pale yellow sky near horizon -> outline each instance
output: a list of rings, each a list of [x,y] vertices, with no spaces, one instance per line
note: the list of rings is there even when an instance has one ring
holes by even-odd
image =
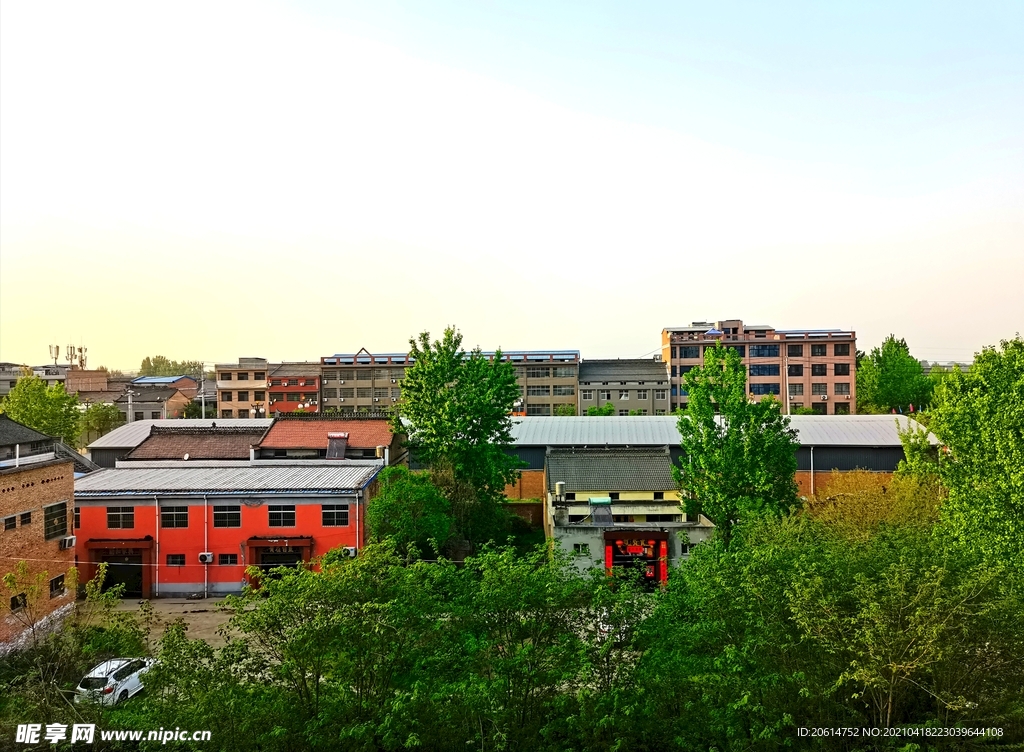
[[[89,365],[134,370],[146,354],[221,363],[248,356],[310,361],[337,352],[402,350],[416,332],[458,325],[468,346],[510,349],[580,349],[585,357],[639,357],[659,347],[661,327],[729,317],[786,328],[853,328],[865,350],[892,332],[907,339],[915,355],[928,360],[969,360],[973,352],[1024,329],[1024,196],[1020,176],[995,174],[909,192],[857,173],[854,165],[780,161],[668,130],[572,110],[500,81],[437,64],[276,7],[227,4],[209,6],[200,25],[188,14],[142,5],[64,6],[58,15],[33,4],[4,7],[0,45],[0,361],[45,363],[48,344],[82,343],[89,348]]]

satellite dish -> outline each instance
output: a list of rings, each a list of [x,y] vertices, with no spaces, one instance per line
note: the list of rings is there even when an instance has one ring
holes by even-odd
[[[187,461],[190,457],[189,453],[185,453],[182,459]]]

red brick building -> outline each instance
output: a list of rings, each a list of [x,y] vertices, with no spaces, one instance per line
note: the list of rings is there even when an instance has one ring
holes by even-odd
[[[305,561],[341,546],[356,552],[365,538],[365,506],[374,493],[381,463],[374,461],[316,460],[297,461],[213,462],[200,461],[103,470],[78,481],[75,490],[78,549],[83,580],[93,576],[100,562],[109,563],[108,584],[123,582],[129,597],[184,596],[194,594],[215,595],[240,591],[246,581],[245,568],[252,565],[268,568]]]
[[[33,626],[39,635],[54,623],[54,619],[72,608],[75,595],[70,571],[74,564],[75,549],[72,534],[72,501],[74,490],[74,465],[71,460],[60,458],[55,452],[54,439],[0,414],[0,575],[15,571],[20,561],[28,565],[28,582],[20,582],[16,593],[0,584],[4,596],[0,602],[0,655],[30,641]],[[42,590],[34,586],[39,575],[44,575]]]
[[[269,385],[268,389],[269,403],[268,416],[280,413],[290,413],[298,411],[305,413],[320,413],[320,389],[321,383],[320,374],[321,370],[318,363],[284,363],[270,366]]]
[[[330,435],[343,435],[344,440],[335,441],[345,459],[371,459],[377,457],[377,447],[384,447],[386,464],[400,464],[406,461],[406,452],[402,445],[404,437],[392,433],[389,418],[369,414],[365,416],[347,416],[341,419],[321,415],[316,417],[294,416],[280,416],[271,426],[255,448],[257,459],[304,459],[327,458],[330,445]]]

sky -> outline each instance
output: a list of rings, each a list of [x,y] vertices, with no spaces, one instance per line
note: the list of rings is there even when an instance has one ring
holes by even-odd
[[[852,328],[865,351],[895,332],[920,359],[969,361],[975,351],[1024,331],[1024,3],[736,2],[332,2],[35,3],[0,4],[0,360],[41,365],[51,344],[87,346],[90,366],[135,370],[147,354],[214,363],[250,356],[293,361],[358,350],[404,352],[411,336],[457,326],[467,345],[491,349],[580,349],[584,358],[641,357],[658,352],[662,328],[730,318],[787,329]]]

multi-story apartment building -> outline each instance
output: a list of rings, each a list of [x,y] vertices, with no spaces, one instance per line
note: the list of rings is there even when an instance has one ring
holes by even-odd
[[[283,363],[270,366],[269,398],[270,402],[269,414],[297,412],[316,413],[320,411],[321,393],[321,366],[317,363],[300,362],[302,363]]]
[[[28,578],[16,578],[14,590],[7,593],[0,605],[0,655],[25,644],[33,637],[41,637],[51,623],[72,608],[75,595],[70,569],[74,566],[75,542],[72,531],[72,502],[74,491],[74,463],[57,452],[56,440],[0,414],[0,573],[15,573],[21,561],[27,566]]]
[[[752,398],[757,399],[769,394],[780,400],[786,413],[802,407],[809,407],[819,414],[853,414],[856,409],[856,333],[843,330],[777,330],[770,326],[745,325],[740,319],[713,322],[694,322],[691,326],[666,328],[662,333],[662,355],[670,370],[672,409],[685,409],[687,401],[683,378],[690,369],[703,363],[704,351],[719,342],[738,351],[748,375],[748,389]]]
[[[372,354],[363,349],[356,353],[321,357],[323,409],[335,408],[342,412],[387,410],[401,399],[401,384],[407,368],[413,364],[413,359],[406,353]],[[510,351],[501,353],[502,360],[512,363],[515,368],[521,396],[515,412],[526,415],[553,415],[560,405],[566,405],[575,410],[580,357],[578,351]],[[495,352],[484,352],[484,356],[494,358]]]
[[[270,413],[268,406],[268,360],[261,358],[240,358],[237,363],[216,365],[219,414],[221,418],[238,418],[247,419],[268,417]]]
[[[590,407],[601,407],[610,402],[614,405],[615,415],[665,415],[670,410],[668,367],[659,357],[655,359],[583,360],[579,366],[579,387],[578,414],[585,415]]]

